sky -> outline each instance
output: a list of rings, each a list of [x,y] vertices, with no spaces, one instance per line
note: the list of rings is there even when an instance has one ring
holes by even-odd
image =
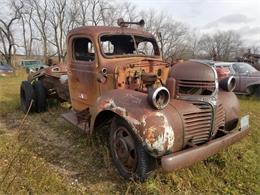
[[[241,37],[247,46],[256,45],[260,46],[260,0],[131,0],[130,2],[136,5],[138,9],[144,10],[149,9],[153,9],[157,11],[162,11],[166,13],[174,19],[184,23],[193,29],[195,29],[199,32],[204,33],[213,33],[217,31],[228,30],[232,30],[239,33]]]

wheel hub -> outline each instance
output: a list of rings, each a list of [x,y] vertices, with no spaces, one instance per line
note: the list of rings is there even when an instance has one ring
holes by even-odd
[[[113,144],[114,150],[116,157],[120,163],[122,167],[122,168],[129,172],[134,170],[136,167],[137,163],[137,159],[136,150],[133,138],[132,139],[131,135],[126,128],[121,126],[116,129],[113,136]]]
[[[115,142],[116,149],[117,155],[118,153],[119,158],[124,159],[128,157],[129,153],[126,141],[122,138],[117,138]]]

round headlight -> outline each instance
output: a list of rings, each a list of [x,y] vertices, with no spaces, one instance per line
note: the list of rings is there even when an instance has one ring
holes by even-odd
[[[232,76],[228,77],[227,77],[223,79],[219,82],[220,87],[224,90],[230,92],[231,92],[235,89],[236,85],[236,79]]]
[[[164,109],[168,104],[170,100],[170,95],[168,89],[164,87],[160,87],[158,88],[148,88],[148,101],[151,105],[157,109]]]

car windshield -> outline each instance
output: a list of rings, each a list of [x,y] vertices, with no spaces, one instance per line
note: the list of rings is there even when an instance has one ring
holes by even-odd
[[[42,61],[24,61],[24,64],[27,66],[34,65],[38,64],[37,65],[42,63],[40,62]]]
[[[160,55],[159,49],[155,39],[152,38],[133,35],[102,35],[100,39],[100,43],[103,54],[108,57],[111,56],[115,57],[128,56],[144,56],[155,57]]]
[[[236,63],[233,65],[233,69],[234,68],[236,72],[241,73],[252,73],[257,71],[254,67],[247,63]]]

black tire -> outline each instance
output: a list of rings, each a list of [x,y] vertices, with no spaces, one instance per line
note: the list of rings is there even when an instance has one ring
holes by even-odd
[[[109,143],[111,155],[114,163],[118,171],[123,178],[128,179],[137,179],[141,181],[145,181],[145,180],[154,169],[156,164],[156,159],[151,156],[146,152],[144,148],[140,142],[136,137],[133,132],[130,126],[124,120],[119,118],[115,118],[115,119],[112,123],[109,138]]]
[[[27,112],[30,106],[31,102],[32,101],[33,101],[32,105],[30,109],[30,112],[34,112],[35,110],[34,94],[34,90],[32,85],[27,81],[22,81],[20,88],[20,97],[21,109],[24,113],[28,113]]]
[[[41,81],[38,80],[33,83],[33,87],[35,92],[35,102],[36,112],[40,113],[41,112],[45,112],[47,108],[47,92]]]
[[[260,85],[256,86],[254,88],[254,95],[256,98],[260,98]]]

